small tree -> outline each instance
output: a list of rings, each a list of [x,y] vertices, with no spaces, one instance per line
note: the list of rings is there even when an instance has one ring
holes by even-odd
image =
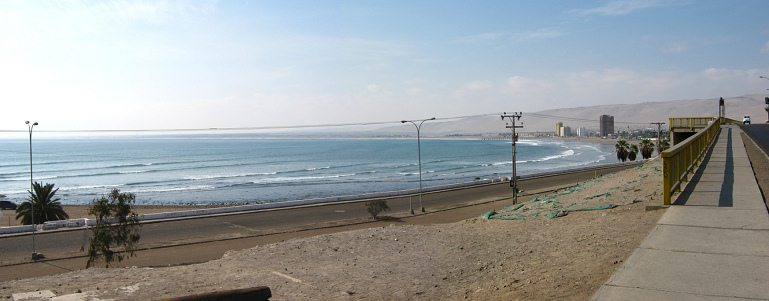
[[[663,139],[659,141],[659,144],[657,149],[658,153],[660,153],[670,148],[670,141],[667,139]]]
[[[134,252],[140,238],[140,230],[141,226],[138,221],[138,215],[132,211],[132,204],[135,199],[135,195],[131,193],[122,193],[117,189],[113,189],[107,196],[103,196],[92,201],[89,208],[89,214],[96,217],[96,224],[92,229],[92,236],[89,241],[88,258],[86,269],[92,266],[97,262],[103,260],[107,268],[116,260],[119,262],[123,260],[127,253],[128,257],[134,256]],[[122,251],[112,249],[122,247]]]
[[[25,225],[29,225],[33,223],[32,213],[34,210],[34,224],[41,224],[48,221],[63,220],[70,218],[61,205],[60,200],[56,195],[58,188],[54,189],[54,184],[48,183],[44,185],[36,181],[32,185],[32,190],[28,191],[29,195],[27,199],[16,209],[16,220],[21,219],[21,223]]]
[[[628,159],[629,153],[629,145],[625,140],[621,139],[615,144],[615,148],[617,157],[617,159],[623,162],[624,162]]]
[[[640,148],[641,154],[643,159],[650,159],[654,150],[654,144],[648,139],[642,139],[640,144]]]
[[[628,159],[631,161],[635,161],[639,150],[637,145],[633,144],[630,144],[628,154]]]
[[[384,200],[373,200],[366,202],[367,211],[370,213],[375,220],[378,219],[378,215],[383,212],[389,211],[391,209],[390,208]]]

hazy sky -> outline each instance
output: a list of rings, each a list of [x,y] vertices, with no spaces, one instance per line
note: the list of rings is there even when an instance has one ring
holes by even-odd
[[[40,121],[42,130],[236,127],[384,121],[436,116],[445,117],[505,111],[536,111],[550,108],[766,93],[769,81],[757,77],[769,74],[769,1],[419,1],[55,1],[4,1],[0,2],[0,130],[25,130],[24,120]]]

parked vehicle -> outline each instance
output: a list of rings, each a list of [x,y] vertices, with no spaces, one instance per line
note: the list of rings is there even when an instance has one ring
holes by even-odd
[[[743,124],[748,125],[752,124],[751,123],[750,116],[748,115],[744,115],[743,120]]]
[[[16,210],[17,206],[15,203],[8,201],[0,201],[0,209],[7,210]]]

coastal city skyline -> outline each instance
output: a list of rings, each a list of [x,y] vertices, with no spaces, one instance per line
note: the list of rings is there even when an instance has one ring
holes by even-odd
[[[44,121],[40,130],[196,128],[351,123],[479,114],[504,110],[535,111],[567,107],[742,95],[764,93],[769,82],[758,77],[769,74],[769,23],[762,15],[769,5],[762,1],[590,1],[566,3],[486,2],[472,6],[457,2],[355,2],[264,2],[106,1],[102,2],[56,1],[26,2],[9,1],[0,3],[0,83],[4,108],[0,114],[0,130],[23,130],[23,120]]]

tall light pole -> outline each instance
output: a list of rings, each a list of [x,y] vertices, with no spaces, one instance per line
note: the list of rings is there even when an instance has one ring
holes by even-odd
[[[29,146],[30,168],[30,195],[34,190],[33,180],[32,159],[32,133],[34,126],[38,125],[37,121],[31,124],[29,121],[25,121],[25,124],[28,125],[29,135]],[[36,229],[34,209],[34,203],[30,198],[31,215],[31,219],[33,227],[32,236],[32,250],[33,248],[32,257],[33,261],[38,259],[38,253],[36,252],[35,235]]]
[[[425,213],[425,209],[422,202],[423,187],[422,186],[422,179],[421,156],[421,148],[420,133],[422,124],[427,121],[437,119],[433,116],[432,118],[421,120],[402,120],[401,123],[410,123],[414,125],[417,131],[418,149],[418,154],[419,176],[419,201],[421,209],[421,212]],[[413,216],[414,212],[411,201],[410,200],[409,206],[410,204],[410,212]],[[417,125],[417,121],[420,123]]]
[[[765,97],[765,109],[767,112],[767,123],[769,123],[769,97]],[[761,78],[769,80],[769,78],[765,76],[759,76],[759,78]],[[765,89],[768,90],[769,90],[769,89]]]
[[[517,200],[519,189],[517,185],[516,162],[516,143],[518,139],[515,129],[524,127],[515,124],[516,120],[520,120],[522,113],[520,112],[515,112],[511,114],[504,112],[501,116],[502,121],[506,118],[510,119],[510,124],[506,123],[506,128],[510,128],[512,130],[512,134],[511,138],[512,142],[512,175],[510,184],[512,188],[512,196],[513,204],[517,204]]]

